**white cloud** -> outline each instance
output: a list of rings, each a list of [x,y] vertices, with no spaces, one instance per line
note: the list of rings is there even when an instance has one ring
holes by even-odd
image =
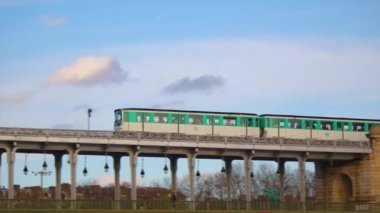
[[[87,57],[82,57],[72,64],[68,66],[62,68],[58,70],[48,79],[47,83],[50,85],[63,85],[67,84],[85,86],[91,86],[101,84],[106,84],[121,83],[126,79],[127,73],[123,71],[118,61],[115,60],[109,57],[103,57],[85,56]]]
[[[40,19],[41,22],[46,25],[51,26],[55,26],[64,25],[66,22],[67,21],[66,18],[62,18],[46,16],[42,16]]]

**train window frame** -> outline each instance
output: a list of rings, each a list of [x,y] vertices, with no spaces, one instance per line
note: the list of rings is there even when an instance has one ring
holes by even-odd
[[[365,130],[365,123],[361,122],[352,122],[352,130],[355,132],[364,132]],[[360,130],[359,128],[360,126]]]
[[[305,127],[307,129],[317,130],[319,129],[318,120],[306,120]]]
[[[322,130],[326,130],[330,131],[334,129],[334,122],[330,120],[321,120],[321,128]]]
[[[223,116],[223,126],[237,126],[237,117],[231,116]]]
[[[302,129],[302,121],[299,119],[289,119],[288,121],[288,125],[290,129]]]
[[[153,123],[168,123],[169,118],[168,113],[154,113],[154,118]]]
[[[271,119],[272,123],[271,121],[271,127],[275,128],[279,128],[279,120],[277,118],[273,118]]]
[[[188,120],[189,124],[194,125],[202,125],[202,115],[196,114],[190,114]]]

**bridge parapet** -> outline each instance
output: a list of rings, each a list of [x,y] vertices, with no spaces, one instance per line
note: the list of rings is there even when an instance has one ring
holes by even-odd
[[[0,141],[16,141],[53,142],[60,142],[60,140],[65,139],[65,142],[80,143],[84,144],[89,143],[109,143],[113,141],[114,144],[123,144],[127,140],[129,145],[137,141],[142,145],[161,146],[161,143],[151,143],[154,142],[168,142],[170,147],[181,142],[185,142],[180,147],[190,147],[207,148],[211,143],[213,148],[225,148],[227,143],[229,148],[238,149],[273,150],[285,150],[333,152],[354,153],[371,153],[371,145],[370,141],[353,141],[331,140],[302,139],[282,138],[263,138],[240,136],[194,135],[171,133],[135,132],[80,130],[46,129],[20,128],[14,128],[0,127]]]

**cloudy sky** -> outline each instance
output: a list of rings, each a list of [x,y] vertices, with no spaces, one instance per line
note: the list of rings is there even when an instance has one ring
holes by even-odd
[[[87,125],[86,109],[90,107],[94,109],[91,125],[93,129],[113,130],[113,109],[125,107],[142,107],[259,113],[273,113],[368,118],[380,119],[380,1],[352,1],[348,0],[316,1],[250,1],[246,0],[160,1],[147,0],[141,1],[0,0],[0,126],[14,127],[63,128],[85,129]],[[85,181],[89,178],[109,178],[112,174],[104,174],[100,169],[92,168],[88,178],[78,177],[78,181]],[[30,155],[29,160],[37,171],[41,162],[41,156]],[[39,178],[32,181],[16,175],[15,183],[39,184]],[[21,171],[25,156],[19,154],[15,171]],[[125,168],[123,180],[128,181],[130,172]],[[104,158],[97,157],[90,162],[104,162]],[[155,160],[145,161],[148,168]],[[204,162],[204,167],[218,162]],[[47,178],[48,183],[54,183],[54,178]],[[127,158],[121,163],[128,165]],[[1,184],[7,183],[3,176]],[[6,172],[4,164],[2,172]]]

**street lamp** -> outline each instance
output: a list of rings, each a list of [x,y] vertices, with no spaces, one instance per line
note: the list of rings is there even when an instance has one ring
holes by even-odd
[[[27,164],[27,154],[25,154],[25,163],[23,171],[24,175],[27,175],[28,171]]]
[[[144,158],[142,158],[141,162],[142,160],[142,168],[140,174],[141,178],[144,178],[145,177],[144,164]]]
[[[165,175],[166,174],[168,173],[168,168],[166,158],[165,156],[165,164],[163,170]]]
[[[43,194],[44,190],[43,192],[43,176],[47,176],[51,175],[52,172],[50,171],[46,171],[42,170],[37,172],[33,171],[32,170],[32,174],[36,175],[34,176],[40,175],[40,182],[42,195],[43,197],[44,192]]]
[[[200,175],[199,167],[200,163],[199,162],[199,158],[197,161],[197,168],[196,177],[199,178],[200,178],[201,174]]]

